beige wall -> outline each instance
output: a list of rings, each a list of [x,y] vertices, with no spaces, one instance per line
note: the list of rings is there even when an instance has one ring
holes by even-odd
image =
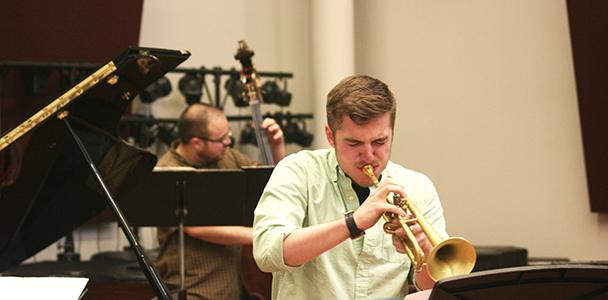
[[[608,217],[589,212],[582,147],[565,1],[527,1],[477,0],[470,1],[356,1],[357,72],[370,74],[386,80],[393,88],[399,103],[393,160],[426,173],[434,180],[445,208],[449,232],[465,236],[478,245],[514,245],[528,248],[530,256],[568,257],[574,260],[607,260],[608,238]]]
[[[565,1],[548,0],[370,1],[354,1],[355,71],[380,77],[393,88],[399,102],[393,160],[429,175],[435,182],[443,202],[450,233],[467,237],[478,245],[514,245],[529,248],[530,256],[568,257],[574,260],[607,260],[608,216],[591,213],[588,204]],[[293,72],[295,77],[288,85],[294,96],[290,112],[312,112],[324,102],[318,91],[312,92],[311,52],[323,56],[323,50],[311,49],[315,35],[311,1],[289,0],[168,1],[145,0],[140,45],[191,50],[193,54],[184,67],[239,67],[232,58],[238,39],[246,39],[256,52],[254,60],[260,70]],[[96,228],[83,228],[77,234],[84,258],[99,250],[114,250],[125,244],[115,228],[104,227],[98,232]],[[174,94],[155,103],[153,113],[159,117],[176,117],[184,105],[174,85]],[[319,115],[314,124],[318,130],[324,123],[324,116]],[[55,246],[51,246],[42,256],[54,257]],[[325,145],[323,136],[317,135],[317,145]],[[228,113],[249,113],[229,107]]]

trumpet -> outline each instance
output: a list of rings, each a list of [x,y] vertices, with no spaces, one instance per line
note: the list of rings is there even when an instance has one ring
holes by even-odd
[[[456,237],[442,238],[408,197],[404,198],[397,194],[394,194],[386,199],[387,202],[397,206],[407,212],[408,210],[413,217],[412,219],[406,219],[402,216],[391,213],[384,213],[383,217],[386,222],[383,227],[385,232],[392,234],[398,229],[392,221],[396,219],[405,232],[405,238],[398,237],[399,240],[413,264],[416,271],[421,271],[426,264],[430,277],[435,281],[454,276],[467,274],[471,272],[476,262],[476,251],[473,245],[467,240],[461,237]],[[432,249],[427,258],[408,225],[413,223],[418,223],[428,238],[432,246]],[[373,171],[372,165],[365,165],[362,169],[363,173],[371,179],[375,187],[379,187],[379,182]]]

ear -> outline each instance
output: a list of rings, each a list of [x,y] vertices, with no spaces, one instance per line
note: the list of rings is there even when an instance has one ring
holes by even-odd
[[[333,133],[329,126],[327,125],[325,125],[325,132],[327,140],[330,145],[335,148],[334,138],[335,138]]]
[[[196,148],[200,148],[204,146],[204,141],[197,137],[192,137],[190,140],[189,144],[193,147]]]

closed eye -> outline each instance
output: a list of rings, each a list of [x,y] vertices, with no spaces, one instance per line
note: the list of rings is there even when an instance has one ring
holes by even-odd
[[[374,139],[373,144],[378,145],[384,145],[386,142],[387,144],[388,138],[383,138],[381,139],[375,140]]]

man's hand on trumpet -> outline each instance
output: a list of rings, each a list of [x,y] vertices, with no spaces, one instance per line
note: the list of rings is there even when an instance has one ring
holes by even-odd
[[[391,213],[405,217],[405,212],[400,208],[386,201],[387,198],[391,192],[399,195],[405,198],[405,192],[402,186],[401,186],[389,178],[387,178],[377,187],[354,213],[353,216],[356,223],[360,230],[366,230],[376,224],[385,212]]]
[[[422,229],[421,226],[414,222],[407,222],[408,226],[414,235],[418,243],[423,251],[425,255],[429,254],[433,247],[430,241]],[[392,235],[392,241],[398,253],[406,253],[403,247],[403,244],[399,241],[399,237],[405,241],[406,237],[405,231],[401,225],[398,219],[394,218],[390,223],[392,228],[396,228],[395,232]],[[408,213],[405,217],[406,220],[411,220],[415,217]]]
[[[419,290],[431,289],[434,285],[434,281],[429,275],[426,262],[419,267],[421,268],[414,273],[414,280],[416,288]],[[421,226],[416,223],[408,222],[409,226],[408,226],[414,235],[425,256],[429,254],[432,249],[432,245],[428,238],[422,229]],[[392,235],[392,242],[398,253],[406,253],[403,243],[398,239],[406,240],[406,234],[398,219],[394,218],[391,222],[392,226],[398,227]],[[406,214],[405,218],[408,220],[415,218],[410,214]]]

